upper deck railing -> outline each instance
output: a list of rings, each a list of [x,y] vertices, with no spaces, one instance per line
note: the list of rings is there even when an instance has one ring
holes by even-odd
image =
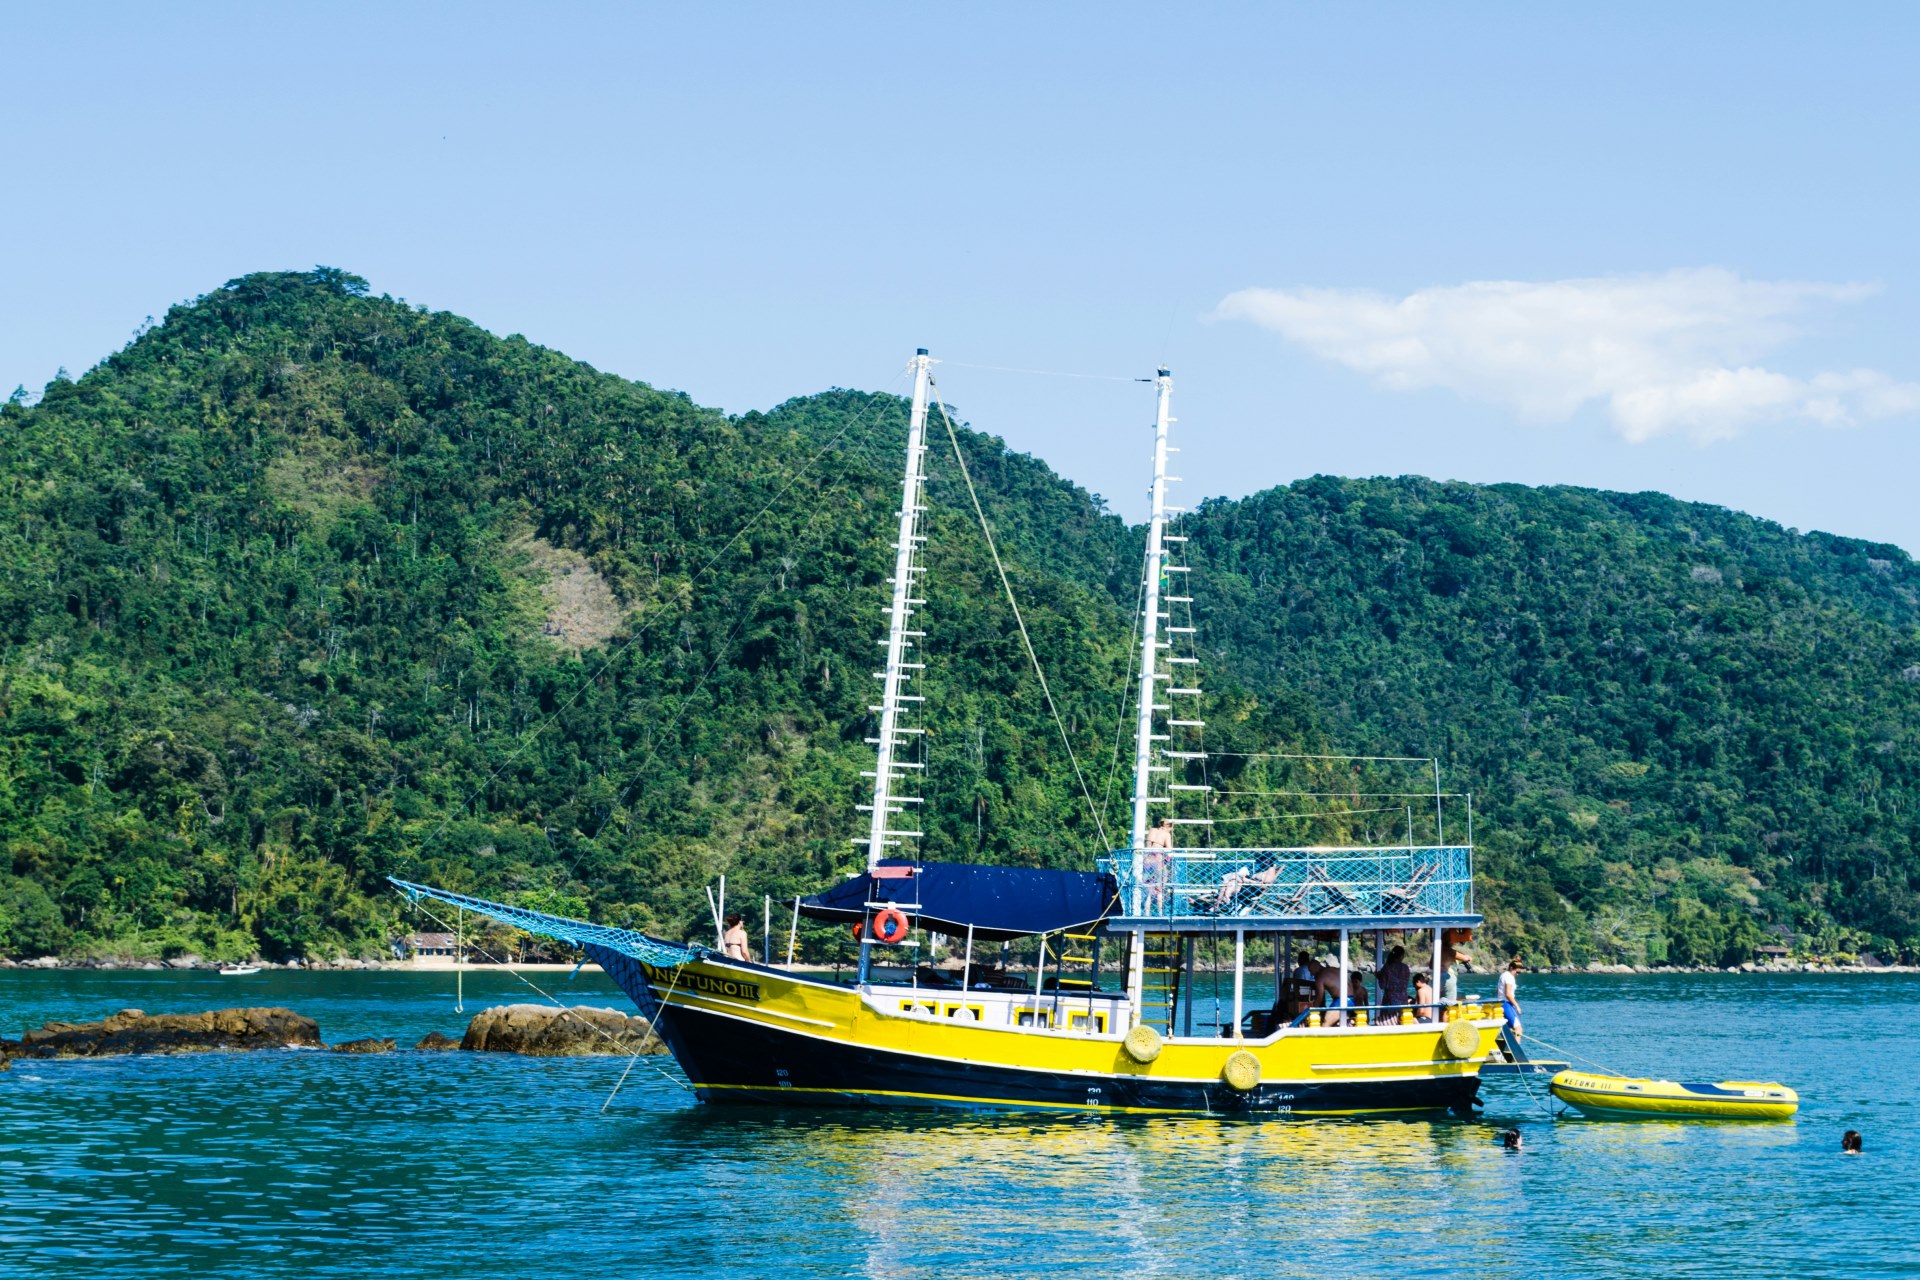
[[[1347,922],[1451,922],[1474,914],[1471,845],[1409,846],[1381,848],[1321,847],[1144,850],[1139,852],[1117,851],[1099,865],[1117,878],[1123,917],[1170,922],[1239,921],[1324,923],[1337,926]]]

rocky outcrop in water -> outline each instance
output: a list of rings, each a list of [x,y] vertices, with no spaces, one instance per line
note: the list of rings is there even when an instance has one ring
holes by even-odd
[[[460,1046],[468,1051],[503,1052],[537,1056],[630,1055],[636,1052],[666,1053],[665,1045],[652,1035],[648,1020],[611,1009],[577,1006],[565,1009],[544,1005],[519,1004],[486,1009],[472,1018]]]
[[[396,1041],[391,1038],[364,1037],[331,1046],[333,1052],[352,1054],[374,1054],[392,1052],[396,1046]]]
[[[416,1051],[450,1051],[462,1049],[462,1042],[435,1031],[429,1033],[413,1046]]]
[[[295,1047],[324,1048],[316,1022],[283,1007],[223,1009],[191,1014],[149,1015],[138,1009],[126,1009],[98,1022],[80,1023],[50,1021],[38,1029],[26,1031],[20,1042],[7,1048],[13,1056],[33,1058],[95,1057],[135,1054],[278,1049]]]

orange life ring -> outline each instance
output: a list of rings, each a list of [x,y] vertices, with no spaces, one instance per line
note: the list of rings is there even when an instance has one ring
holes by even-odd
[[[880,912],[874,919],[872,929],[874,938],[881,943],[890,945],[903,941],[909,933],[910,927],[907,917],[897,908],[889,907]]]

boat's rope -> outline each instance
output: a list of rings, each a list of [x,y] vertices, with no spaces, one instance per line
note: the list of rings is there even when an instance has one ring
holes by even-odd
[[[476,944],[471,949],[490,959],[557,1008],[566,1011],[568,1006],[513,967],[509,961],[488,951]],[[624,1048],[617,1037],[591,1022],[585,1024],[618,1048]],[[446,922],[417,898],[414,904],[426,915],[445,928]],[[665,1079],[686,1091],[691,1091],[690,1085],[661,1070],[657,1066],[653,1069]],[[649,1040],[660,1037],[657,1030],[650,1022],[648,1035],[640,1040],[643,1048]],[[674,981],[676,985],[680,970],[676,966]],[[628,1066],[630,1071],[632,1063],[630,1059]],[[626,1072],[620,1078],[624,1082]],[[459,957],[456,957],[456,964],[460,963]]]
[[[1522,1039],[1538,1045],[1552,1053],[1564,1056],[1567,1060],[1578,1062],[1605,1075],[1622,1076],[1626,1073],[1606,1065],[1551,1044],[1534,1035],[1515,1033]]]
[[[1523,1085],[1529,1094],[1531,1100],[1540,1105],[1545,1114],[1550,1118],[1558,1118],[1553,1106],[1550,1093],[1544,1098],[1540,1095],[1535,1086],[1535,1073],[1530,1071],[1520,1075]]]
[[[607,807],[607,815],[589,841],[583,842],[568,863],[566,878],[575,878],[581,860],[593,851],[601,829],[639,796],[656,760],[696,699],[710,691],[712,678],[731,653],[733,644],[749,622],[759,615],[760,604],[784,582],[788,572],[776,561],[761,585],[760,590],[740,613],[724,639],[715,647],[714,656],[692,688],[683,694],[663,724],[656,722],[650,731],[651,745],[639,766],[633,770],[633,781],[621,789],[616,803]],[[794,542],[808,537],[831,507],[829,497],[852,477],[844,470],[834,482],[821,491],[820,498]],[[835,435],[828,449],[854,429],[873,419],[886,400],[877,396],[866,412]],[[831,528],[822,530],[809,549],[816,552],[831,535]],[[816,454],[806,467],[810,470],[821,455]],[[861,438],[856,434],[851,443],[858,447]]]
[[[1069,759],[1088,811],[1096,826],[1103,852],[1111,847],[1099,809],[1093,801],[1081,767],[1018,605],[986,515],[967,467],[954,424],[936,387],[933,399],[939,410],[961,475],[984,534],[985,540],[1029,658]]]
[[[1007,367],[945,360],[939,362],[953,368],[964,368],[1040,376],[1049,376],[1132,383],[1151,382],[1151,379],[1116,375]]]
[[[659,998],[656,1005],[656,1015],[650,1026],[649,1036],[642,1038],[600,1109],[600,1113],[604,1115],[616,1097],[639,1057],[648,1050],[650,1040],[662,1039],[657,1028],[660,1018],[677,986],[678,978],[684,970],[684,966],[674,966],[672,979],[667,989]],[[684,1083],[663,1072],[659,1072],[666,1078],[685,1087]]]
[[[1129,708],[1134,705],[1133,694],[1139,658],[1138,637],[1144,618],[1144,602],[1146,583],[1143,578],[1137,590],[1132,629],[1128,642],[1129,661],[1125,678],[1118,695],[1119,706],[1116,718],[1116,730],[1108,774],[1103,792],[1102,808],[1111,807],[1113,787],[1117,777]]]
[[[545,729],[557,721],[598,683],[620,657],[647,635],[667,610],[657,607],[619,643],[610,648],[589,676],[578,684],[573,693],[522,735],[514,747],[457,808],[447,809],[439,823],[413,847],[409,855],[414,860],[446,831],[456,817],[464,814]],[[807,476],[822,459],[835,450],[846,434],[872,417],[888,397],[876,396],[865,413],[851,419],[785,481],[783,486],[685,581],[689,589],[712,571],[733,548]]]

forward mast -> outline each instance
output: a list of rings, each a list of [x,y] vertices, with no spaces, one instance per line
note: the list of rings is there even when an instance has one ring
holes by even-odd
[[[881,715],[877,736],[868,740],[877,746],[873,798],[868,832],[865,842],[867,870],[874,870],[892,847],[924,834],[921,830],[895,828],[893,819],[906,813],[907,807],[922,804],[922,797],[903,793],[902,785],[913,771],[924,769],[924,762],[900,760],[898,749],[925,734],[924,727],[904,725],[901,718],[911,706],[923,702],[925,697],[903,691],[913,672],[924,669],[924,663],[907,660],[907,653],[925,633],[908,625],[924,599],[915,595],[916,579],[924,570],[915,563],[917,549],[926,537],[919,531],[926,509],[924,490],[925,439],[931,359],[926,348],[918,349],[913,360],[914,379],[892,587],[884,671],[875,674],[882,682],[881,703],[868,709]],[[868,944],[862,943],[863,962]]]

